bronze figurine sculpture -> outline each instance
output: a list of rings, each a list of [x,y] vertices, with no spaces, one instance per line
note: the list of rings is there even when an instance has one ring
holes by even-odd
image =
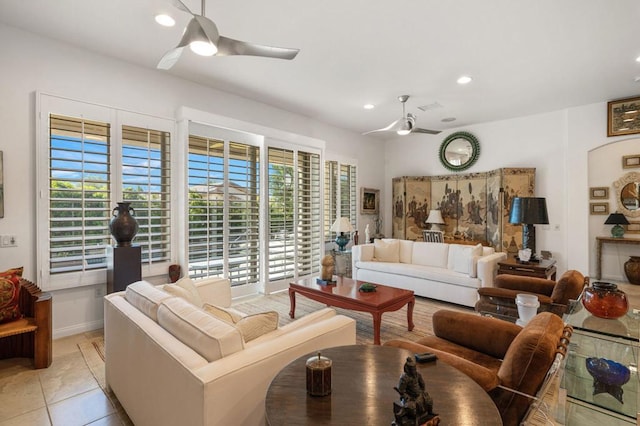
[[[401,375],[398,387],[393,387],[400,395],[400,402],[394,402],[393,406],[395,421],[391,424],[394,426],[411,426],[424,425],[435,426],[440,423],[440,418],[433,411],[433,399],[428,393],[425,388],[425,383],[420,373],[418,373],[415,360],[411,357],[407,357],[404,367],[404,373]]]

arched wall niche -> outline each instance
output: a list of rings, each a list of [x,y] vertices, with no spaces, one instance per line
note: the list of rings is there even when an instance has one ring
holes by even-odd
[[[589,209],[591,213],[593,203],[604,204],[608,207],[608,213],[619,211],[617,198],[619,192],[614,183],[630,172],[640,173],[640,167],[628,168],[623,168],[623,157],[630,155],[640,155],[640,136],[627,139],[615,141],[588,151],[588,171]],[[628,282],[624,273],[624,263],[631,255],[640,256],[640,245],[612,244],[604,244],[602,254],[602,280]],[[597,264],[596,251],[596,237],[602,236],[611,237],[611,225],[604,224],[609,214],[590,214],[588,220],[589,250],[589,274],[595,281]],[[608,188],[608,197],[604,199],[597,199],[592,197],[591,188]],[[624,238],[640,238],[640,234],[632,233],[625,233]],[[640,217],[626,216],[629,221],[640,221]]]

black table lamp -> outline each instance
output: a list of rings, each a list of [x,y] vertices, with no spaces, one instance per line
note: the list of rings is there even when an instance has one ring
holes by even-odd
[[[624,228],[620,225],[628,225],[629,223],[624,214],[616,212],[617,213],[611,213],[607,219],[606,218],[605,224],[610,225],[614,225],[611,230],[611,236],[615,238],[622,238],[624,235]]]
[[[537,261],[535,257],[536,250],[535,245],[535,224],[549,224],[548,215],[545,198],[531,197],[515,197],[512,201],[509,220],[510,224],[522,224],[523,228],[523,236],[522,249],[530,248],[532,255],[530,260]]]

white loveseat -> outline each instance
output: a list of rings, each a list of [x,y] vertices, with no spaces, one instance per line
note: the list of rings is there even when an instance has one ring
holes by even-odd
[[[369,244],[352,246],[352,275],[354,279],[411,290],[417,295],[467,306],[473,307],[478,299],[477,289],[481,287],[492,287],[494,278],[497,274],[498,262],[507,258],[506,253],[496,252],[492,247],[475,246],[390,239],[382,239]]]
[[[302,355],[328,347],[355,344],[355,321],[327,308],[320,310],[254,339],[247,343],[233,325],[213,316],[182,298],[174,296],[146,282],[142,281],[128,286],[126,291],[107,295],[105,299],[105,335],[106,381],[136,426],[188,425],[260,425],[265,423],[264,414],[265,397],[270,382],[285,365]],[[198,295],[204,302],[227,308],[231,302],[229,281],[221,279],[209,279],[194,282]]]

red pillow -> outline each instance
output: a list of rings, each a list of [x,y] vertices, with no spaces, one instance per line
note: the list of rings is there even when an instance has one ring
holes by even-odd
[[[19,308],[20,279],[22,275],[23,269],[22,267],[18,268],[13,268],[3,272],[0,272],[0,323],[11,321],[20,318],[21,314]]]

